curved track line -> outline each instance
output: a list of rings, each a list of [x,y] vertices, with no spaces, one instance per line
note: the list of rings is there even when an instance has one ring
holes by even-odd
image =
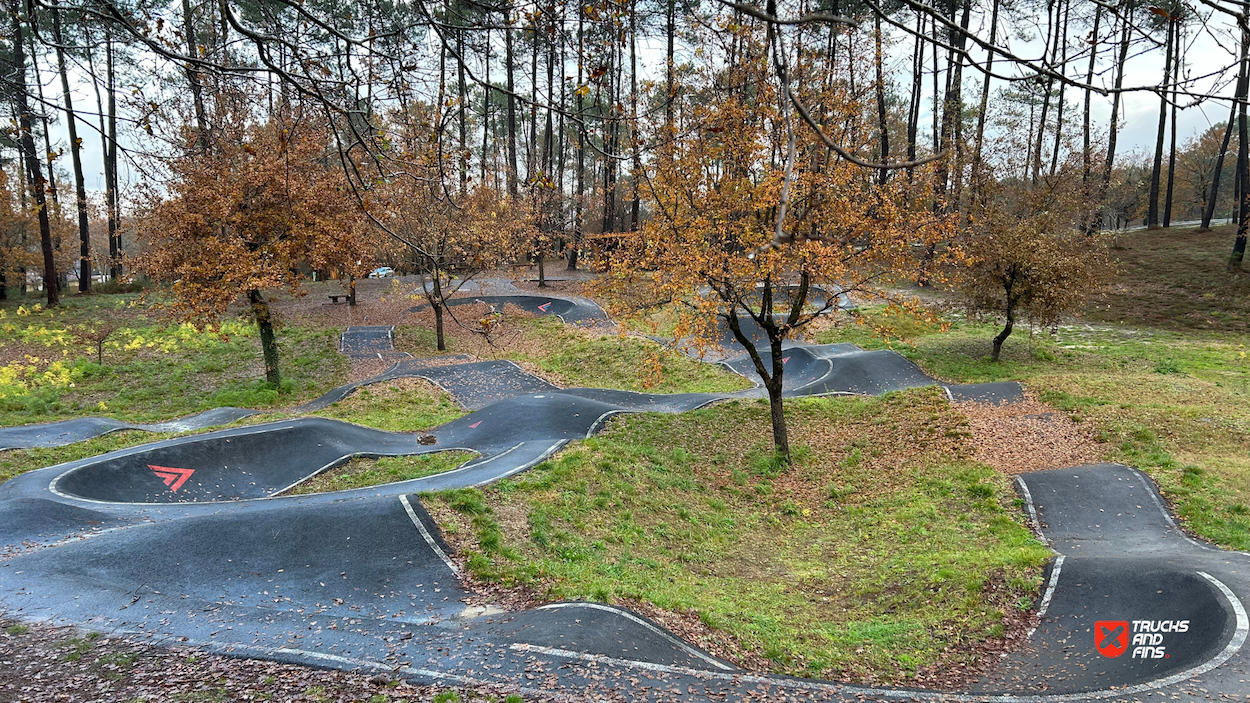
[[[460,571],[444,551],[426,528],[412,507],[406,495],[400,495],[399,500],[403,506],[408,516],[416,527],[427,544],[439,557],[456,577],[461,577]]]
[[[702,678],[766,684],[780,688],[844,694],[863,697],[968,703],[1063,703],[1105,699],[1154,691],[1203,674],[1227,662],[1243,645],[1250,630],[1250,621],[1241,602],[1227,586],[1205,572],[1196,572],[1215,586],[1227,600],[1236,614],[1237,624],[1233,637],[1220,653],[1207,662],[1175,674],[1148,682],[1120,688],[1065,694],[963,694],[911,689],[884,689],[756,674],[718,672],[584,653],[520,643],[510,645],[511,650],[664,673],[680,674]]]
[[[763,686],[886,699],[906,698],[930,701],[992,701],[1000,703],[1040,703],[1094,700],[1154,691],[1200,675],[1221,666],[1241,650],[1250,632],[1250,622],[1241,601],[1224,583],[1204,571],[1196,571],[1222,595],[1237,622],[1230,640],[1218,654],[1184,671],[1157,679],[1125,687],[1063,694],[992,694],[950,693],[928,690],[882,689],[824,681],[759,674],[731,673],[732,668],[701,652],[678,637],[622,609],[594,603],[551,604],[536,609],[589,608],[621,616],[674,644],[687,654],[716,667],[718,671],[591,654],[531,644],[511,643],[510,650],[680,675],[703,679],[755,683]],[[253,645],[203,642],[208,647],[228,652],[253,651],[268,657],[296,657],[354,667],[376,668],[416,677],[470,684],[492,683],[448,672],[408,667],[398,668],[367,659],[353,658],[287,647],[269,648]],[[461,573],[416,512],[406,493],[397,496],[409,519],[442,562],[458,577]],[[482,485],[515,474],[547,459],[571,440],[533,440],[551,444],[539,455],[473,485]],[[1209,552],[1223,551],[1185,536],[1143,472],[1133,469],[1166,519],[1167,524],[1193,545]],[[100,501],[59,492],[58,482],[76,468],[58,475],[47,485],[48,492],[71,501],[115,505],[174,507],[178,503],[144,503]],[[1051,570],[1048,586],[1039,605],[1038,617],[1044,617],[1055,593],[1065,557],[1058,554]],[[1039,514],[1025,480],[1019,475],[1016,479],[1038,538],[1044,544],[1051,543],[1042,532]],[[435,476],[442,477],[484,465],[521,448],[528,442],[523,441],[498,454],[473,459],[450,471]],[[610,416],[639,410],[631,406],[607,411],[594,420],[585,436],[590,437]],[[805,389],[826,381],[832,374],[834,362],[825,356],[822,376],[797,389]],[[233,432],[232,437],[273,431],[281,426],[276,424]],[[268,496],[224,501],[229,504],[271,499],[308,478]],[[310,475],[316,475],[354,456],[379,456],[368,452],[356,452],[329,464]],[[425,479],[415,479],[390,485],[395,491]],[[711,397],[699,407],[735,396]],[[328,493],[340,499],[358,491]],[[950,400],[954,398],[950,388],[940,384]],[[831,391],[818,395],[841,395],[845,392]],[[1229,627],[1226,611],[1222,633]],[[356,490],[375,491],[377,487]]]
[[[1043,597],[1039,605],[1037,615],[1039,623],[1043,617],[1044,619],[1057,586],[1059,577],[1065,557],[1063,554],[1056,557],[1052,567],[1048,585]],[[1026,638],[1031,639],[1037,629],[1036,625],[1027,632]]]
[[[1195,546],[1206,551],[1224,553],[1230,553],[1250,557],[1250,552],[1226,549],[1198,540],[1191,536],[1177,523],[1172,514],[1162,500],[1152,480],[1142,471],[1135,467],[1126,467],[1136,474],[1153,502],[1163,515],[1168,524],[1186,541]]]
[[[626,610],[598,603],[584,602],[572,602],[568,603],[555,603],[537,607],[533,610],[553,610],[571,608],[581,608],[598,610],[612,613],[625,618],[664,638],[691,656],[707,662],[721,670],[730,671],[734,668],[700,651],[684,641],[678,638],[668,631],[660,628]]]
[[[1015,481],[1022,493],[1030,520],[1036,537],[1044,546],[1050,546],[1049,540],[1045,537],[1039,517],[1030,491],[1027,485],[1021,476],[1017,474]]]

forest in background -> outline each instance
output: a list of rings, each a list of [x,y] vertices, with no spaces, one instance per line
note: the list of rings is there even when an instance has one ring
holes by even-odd
[[[1084,228],[1236,218],[1245,171],[1245,2],[1207,0],[1167,3],[1081,1],[831,0],[754,4],[725,0],[598,0],[584,3],[550,2],[137,2],[8,0],[4,40],[4,93],[12,118],[5,136],[4,226],[0,228],[0,272],[10,286],[45,278],[87,289],[94,273],[125,278],[127,257],[143,253],[142,223],[198,156],[242,148],[242,158],[287,158],[286,139],[307,132],[325,148],[319,163],[339,170],[334,187],[346,195],[339,204],[363,223],[335,237],[358,240],[314,267],[303,253],[287,262],[349,275],[348,258],[420,269],[430,234],[404,230],[403,182],[422,185],[416,212],[459,213],[481,188],[512,200],[511,220],[525,220],[529,256],[561,255],[571,269],[587,239],[637,230],[655,212],[645,184],[666,143],[704,128],[698,108],[733,92],[733,70],[763,61],[757,80],[770,83],[786,110],[758,114],[770,166],[794,170],[786,135],[807,130],[820,145],[807,155],[816,161],[853,163],[881,184],[906,177],[913,206],[954,214],[965,227],[991,185],[1030,188],[1074,165],[1095,211],[1082,215]],[[1117,154],[1124,95],[1143,91],[1158,96],[1158,140],[1153,150]],[[1204,104],[1223,107],[1231,119],[1189,139],[1176,133],[1176,110]],[[103,192],[87,192],[81,146],[89,141],[102,145]],[[1161,63],[1158,79],[1138,84],[1125,81],[1129,66]],[[1099,103],[1110,103],[1111,119],[1096,121]],[[44,291],[54,304],[58,285]]]

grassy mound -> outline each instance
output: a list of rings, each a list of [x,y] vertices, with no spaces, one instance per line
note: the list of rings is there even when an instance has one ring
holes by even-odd
[[[913,360],[934,377],[955,382],[1021,380],[1041,398],[1091,428],[1090,434],[1099,440],[1098,449],[1104,460],[1122,462],[1145,470],[1155,479],[1187,527],[1197,534],[1234,549],[1250,549],[1250,395],[1250,340],[1244,335],[1221,332],[1187,332],[1076,323],[1028,334],[1024,329],[1007,340],[1001,364],[988,362],[991,337],[998,331],[994,325],[951,314],[949,332],[916,328],[907,341],[894,341],[893,348]],[[851,341],[867,348],[881,348],[885,343],[868,335],[863,326],[853,325],[823,333],[821,342]]]
[[[413,479],[445,472],[453,469],[473,457],[472,452],[450,451],[416,456],[384,457],[373,459],[356,458],[316,476],[290,490],[287,495],[297,495],[337,491],[380,485]]]
[[[346,398],[314,414],[319,416],[347,421],[379,429],[396,432],[429,429],[449,422],[465,414],[464,410],[457,405],[448,394],[427,381],[415,378],[402,378],[387,382],[361,387]]]
[[[788,468],[774,460],[767,434],[767,406],[757,402],[733,402],[681,415],[634,415],[615,420],[610,429],[529,472],[491,487],[432,494],[427,501],[449,538],[461,547],[474,576],[531,593],[538,598],[637,602],[690,618],[720,650],[742,662],[784,673],[894,683],[972,659],[979,644],[1004,634],[1032,604],[1049,552],[1028,532],[1006,476],[969,461],[965,421],[934,388],[870,399],[811,399],[787,405],[798,461]]]
[[[701,362],[644,338],[599,333],[564,324],[554,317],[537,317],[515,314],[507,317],[493,345],[480,336],[464,332],[450,324],[448,328],[448,352],[470,354],[477,357],[510,359],[538,372],[561,387],[591,387],[662,393],[701,392],[728,392],[752,387],[752,382],[718,365]],[[396,347],[420,357],[437,355],[432,330],[416,326],[399,326],[397,330]]]

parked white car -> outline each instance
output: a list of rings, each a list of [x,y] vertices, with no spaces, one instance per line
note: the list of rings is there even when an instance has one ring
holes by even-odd
[[[395,273],[392,267],[380,267],[375,269],[369,274],[368,278],[391,278],[395,276]]]

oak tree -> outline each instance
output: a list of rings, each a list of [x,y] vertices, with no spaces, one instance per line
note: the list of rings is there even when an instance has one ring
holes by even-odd
[[[1089,190],[1082,187],[1080,175],[1084,166],[1072,157],[1053,175],[1043,175],[1036,187],[1000,183],[981,210],[976,213],[963,247],[970,263],[960,269],[959,287],[969,308],[976,313],[987,314],[1002,320],[1002,328],[993,340],[991,361],[999,362],[1003,343],[1012,333],[1016,322],[1024,318],[1036,325],[1055,325],[1062,317],[1079,310],[1090,294],[1107,281],[1112,271],[1103,234],[1087,233],[1083,218],[1090,207]]]
[[[711,325],[723,324],[749,356],[769,398],[774,449],[787,462],[790,449],[782,396],[786,342],[815,319],[836,309],[837,293],[884,296],[877,282],[918,277],[922,259],[914,255],[950,238],[950,218],[925,207],[913,207],[905,180],[879,183],[879,172],[831,156],[814,130],[797,130],[788,93],[790,84],[773,82],[760,36],[743,29],[741,46],[756,53],[722,72],[714,67],[686,92],[702,94],[679,116],[684,128],[671,133],[658,149],[642,189],[652,215],[636,232],[623,234],[609,263],[613,276],[604,286],[605,292],[617,292],[623,306],[673,302],[679,312],[678,334],[705,348],[716,336]],[[825,106],[829,124],[872,113],[867,106],[844,94],[826,90],[819,77],[793,85],[802,103]],[[762,331],[758,341],[752,338],[754,327]]]
[[[242,300],[260,332],[267,381],[276,386],[281,382],[275,317],[265,293],[282,288],[301,294],[301,266],[314,270],[334,270],[358,277],[370,268],[370,251],[357,204],[351,197],[336,159],[329,158],[333,148],[324,128],[306,117],[252,124],[240,116],[219,127],[221,137],[207,154],[193,148],[197,135],[188,129],[186,154],[168,162],[170,177],[164,193],[149,193],[150,204],[137,232],[148,250],[135,264],[155,280],[170,282],[175,313],[201,324],[221,317],[232,303]]]

